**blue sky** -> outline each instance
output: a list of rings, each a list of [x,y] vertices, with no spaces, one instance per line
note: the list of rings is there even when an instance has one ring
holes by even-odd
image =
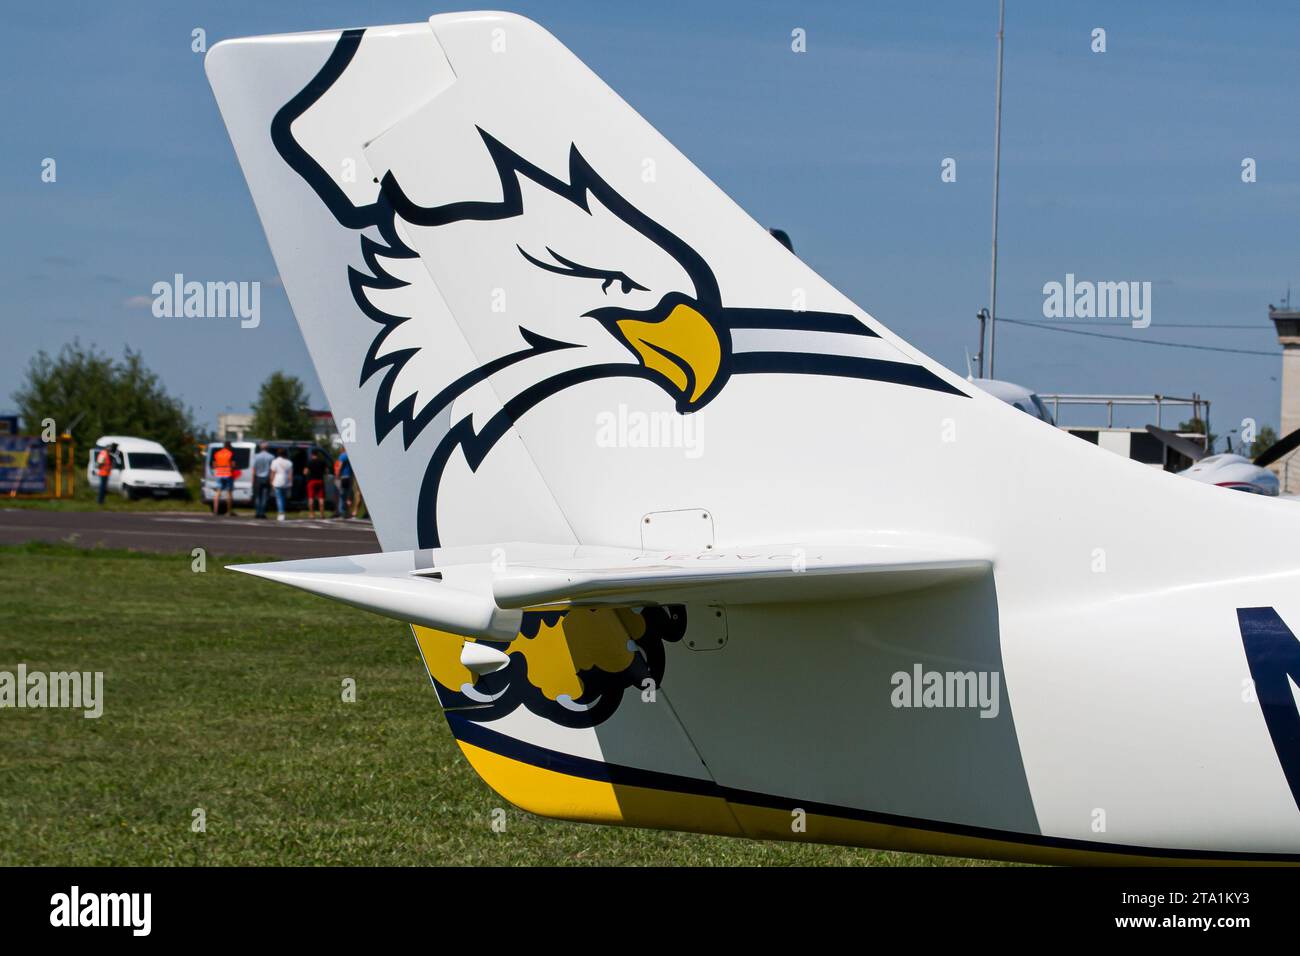
[[[0,410],[8,406],[30,354],[79,338],[118,354],[129,343],[208,426],[222,410],[246,411],[261,380],[278,367],[300,375],[323,401],[197,55],[190,50],[190,30],[203,27],[210,43],[231,36],[420,20],[457,7],[405,2],[325,3],[50,3],[7,10],[0,78],[7,95],[0,141],[0,198],[9,226],[0,239],[0,301],[6,358],[0,365]],[[527,2],[509,5],[555,33],[759,221],[787,229],[802,257],[862,307],[941,362],[964,372],[965,350],[975,351],[975,311],[988,301],[995,1],[921,4]],[[1130,338],[1277,352],[1265,312],[1300,275],[1296,208],[1300,198],[1300,127],[1295,116],[1300,8],[1288,3],[1011,3],[1008,8],[1004,110],[999,315],[1042,320],[1043,283],[1064,278],[1153,282],[1153,322],[1148,330],[1098,329]],[[1220,434],[1247,416],[1278,424],[1280,359],[1124,343],[1004,325],[998,335],[997,374],[1043,391],[1202,394],[1214,401],[1213,423]],[[133,301],[178,271],[193,279],[262,279],[262,326],[251,334],[232,321],[159,319]],[[1107,29],[1107,53],[1090,52],[1092,28]],[[1242,158],[1257,160],[1258,182],[1241,183]],[[808,53],[791,53],[790,32],[806,29]],[[939,181],[944,157],[957,159],[957,182]],[[58,161],[56,184],[39,179],[45,156]],[[1188,325],[1254,325],[1253,329],[1188,329]]]

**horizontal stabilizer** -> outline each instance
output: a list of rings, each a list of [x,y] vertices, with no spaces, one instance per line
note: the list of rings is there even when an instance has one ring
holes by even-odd
[[[407,623],[412,623],[467,636],[509,641],[516,637],[522,613],[499,609],[491,597],[490,581],[480,574],[462,573],[463,583],[454,584],[429,576],[412,575],[418,568],[416,556],[430,553],[410,551],[232,566],[231,569],[287,585]],[[468,566],[461,571],[473,572]]]
[[[722,605],[847,600],[931,587],[989,573],[992,560],[967,546],[910,545],[891,542],[887,544],[827,547],[792,545],[681,553],[617,548],[515,544],[397,552],[237,566],[232,568],[396,619],[472,637],[509,641],[516,636],[522,611],[533,607],[638,606],[697,602]]]
[[[992,564],[987,558],[892,546],[862,547],[825,547],[791,545],[718,551],[671,553],[601,549],[604,553],[510,567],[494,578],[493,593],[497,604],[505,609],[561,605],[569,606],[671,604],[695,602],[714,604],[745,604],[843,600],[919,589],[986,573]]]

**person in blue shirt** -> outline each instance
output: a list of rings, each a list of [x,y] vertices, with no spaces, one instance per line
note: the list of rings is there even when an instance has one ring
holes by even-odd
[[[338,484],[337,507],[337,516],[345,519],[353,516],[350,512],[353,492],[354,477],[348,454],[344,448],[337,458],[335,464],[335,473]]]
[[[268,443],[264,441],[259,444],[259,449],[252,459],[253,481],[253,489],[255,508],[255,518],[266,519],[266,512],[268,501],[271,491],[271,464],[276,457],[270,453]]]

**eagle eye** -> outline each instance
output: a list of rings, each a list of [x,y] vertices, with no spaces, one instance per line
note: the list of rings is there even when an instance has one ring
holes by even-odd
[[[622,293],[627,296],[634,289],[641,291],[650,291],[642,285],[620,270],[602,269],[583,265],[567,258],[547,247],[546,252],[560,264],[556,265],[544,262],[534,257],[517,245],[516,247],[523,257],[532,264],[546,271],[561,275],[602,280],[601,289],[607,296],[610,285],[619,283]]]

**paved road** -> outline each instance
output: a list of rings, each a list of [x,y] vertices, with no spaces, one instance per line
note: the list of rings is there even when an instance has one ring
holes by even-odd
[[[285,558],[317,557],[374,552],[380,549],[369,521],[300,519],[281,522],[240,517],[215,517],[193,512],[69,512],[0,508],[0,544],[24,543],[28,541],[68,542],[84,547],[96,546],[165,552],[188,551],[196,547],[206,548],[209,554],[262,555]]]

